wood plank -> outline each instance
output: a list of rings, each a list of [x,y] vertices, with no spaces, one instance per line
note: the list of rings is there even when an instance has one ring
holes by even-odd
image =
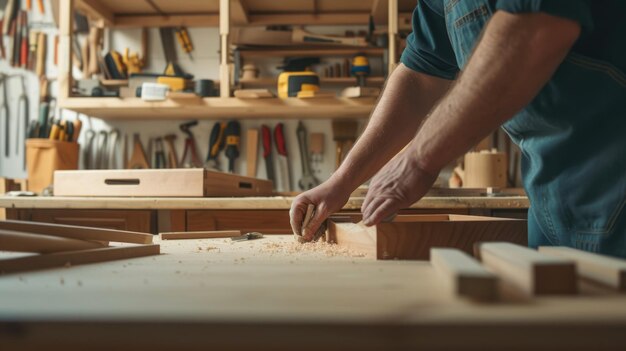
[[[448,290],[453,296],[466,297],[474,300],[483,301],[492,301],[497,299],[498,295],[497,286],[498,280],[497,276],[487,270],[477,261],[474,258],[459,250],[453,249],[431,248],[430,257],[430,262],[444,282]]]
[[[36,255],[0,260],[0,273],[5,274],[28,271],[59,267],[63,267],[109,261],[156,255],[160,254],[160,246],[155,244],[145,245],[101,248],[85,250],[53,253],[41,255]]]
[[[86,15],[90,17],[102,20],[106,26],[111,26],[114,22],[114,15],[111,10],[104,5],[103,1],[93,0],[78,0],[76,4],[77,9],[81,11]]]
[[[238,25],[243,24],[247,24],[249,21],[249,15],[248,10],[242,1],[243,0],[231,0],[231,16],[233,24]]]
[[[369,14],[363,13],[331,13],[309,14],[257,14],[253,13],[249,15],[249,25],[259,26],[266,25],[274,25],[278,24],[289,25],[366,25],[369,21]]]
[[[204,171],[205,173],[204,195],[213,197],[226,196],[269,196],[273,195],[273,183],[268,180],[250,177],[241,176],[234,174],[212,171]]]
[[[551,256],[526,247],[507,243],[479,243],[477,247],[482,263],[496,273],[505,281],[515,286],[528,295],[569,295],[577,293],[576,267],[574,260]]]
[[[150,27],[176,27],[180,26],[191,27],[217,27],[219,22],[219,16],[211,14],[188,14],[184,15],[171,15],[167,16],[155,15],[119,15],[115,16],[114,28],[127,28]]]
[[[58,104],[62,105],[71,95],[73,83],[72,72],[73,43],[72,42],[74,20],[73,16],[74,0],[61,0],[60,5],[59,41],[58,56],[59,56],[58,75]]]
[[[222,231],[205,231],[183,232],[166,232],[160,233],[161,240],[171,240],[194,239],[203,239],[222,238],[226,238],[240,236],[242,235],[240,230],[226,230]]]
[[[145,233],[152,233],[156,231],[153,225],[154,212],[149,210],[120,210],[98,209],[25,209],[19,218],[13,218],[20,220],[68,225],[83,227],[91,227],[115,230]]]
[[[543,246],[539,248],[539,252],[554,256],[570,259],[575,261],[577,266],[577,271],[580,276],[593,281],[599,282],[621,291],[626,291],[626,260],[606,256],[574,249],[567,247],[553,247]]]
[[[44,235],[11,230],[0,229],[0,250],[16,252],[47,253],[82,250],[98,248],[106,246],[99,242],[81,240]]]
[[[0,221],[0,229],[26,232],[54,236],[77,239],[87,240],[108,241],[144,244],[148,244],[152,243],[152,235],[142,233],[86,227],[54,224],[8,220],[6,221]]]
[[[377,236],[376,227],[367,227],[362,224],[362,222],[357,223],[343,222],[335,222],[331,220],[328,223],[328,231],[329,235],[327,240],[330,242],[335,243],[343,247],[362,253],[367,257],[373,258],[377,258]]]
[[[259,138],[259,130],[255,128],[247,129],[246,148],[246,161],[247,159],[246,175],[249,177],[256,177],[258,160]]]

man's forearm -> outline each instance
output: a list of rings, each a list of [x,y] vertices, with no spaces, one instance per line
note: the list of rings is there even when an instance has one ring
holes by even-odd
[[[462,75],[446,97],[439,103],[421,129],[412,144],[419,160],[420,165],[426,172],[435,173],[463,153],[502,124],[529,103],[550,78],[569,51],[580,33],[579,25],[572,21],[543,14],[531,14],[515,15],[504,12],[497,12],[489,22],[482,38]]]
[[[443,96],[450,86],[451,81],[415,72],[401,64],[396,69],[389,78],[384,91],[371,116],[366,129],[340,167],[329,180],[338,183],[345,187],[354,189],[370,178],[387,162],[398,152],[411,141],[424,118],[438,100]]]

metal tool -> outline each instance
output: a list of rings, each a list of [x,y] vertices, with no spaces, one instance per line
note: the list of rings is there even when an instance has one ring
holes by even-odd
[[[5,121],[5,156],[8,157],[10,152],[10,145],[9,141],[10,133],[10,115],[8,103],[7,85],[6,76],[2,75],[0,78],[0,85],[2,85],[3,91],[3,98],[2,105],[0,105],[0,115]]]
[[[159,137],[155,139],[155,153],[154,162],[155,168],[160,169],[166,168],[167,167],[163,143],[163,138]]]
[[[107,147],[108,145],[108,132],[104,131],[100,131],[97,135],[95,141],[96,141],[95,146],[96,144],[95,153],[95,169],[107,169],[108,159]]]
[[[25,141],[27,137],[28,130],[29,116],[29,102],[27,92],[26,84],[24,76],[20,76],[21,81],[22,93],[18,98],[18,109],[16,131],[16,146],[15,155],[19,154],[20,148],[20,125],[23,125],[23,134],[24,138],[23,143],[25,148]],[[24,166],[25,168],[25,161]]]
[[[118,129],[114,129],[109,132],[108,143],[108,151],[107,149],[108,154],[107,158],[108,162],[105,166],[106,169],[117,169],[119,168],[117,160],[117,151],[119,147],[121,133]],[[68,128],[70,125],[68,121]]]
[[[204,164],[205,169],[220,171],[220,166],[218,158],[219,153],[224,147],[224,134],[226,123],[222,122],[216,122],[212,128],[209,140],[209,148],[206,160]]]
[[[85,169],[94,169],[93,157],[94,149],[93,144],[94,146],[94,140],[96,134],[94,130],[90,128],[86,131],[83,152],[83,165]]]
[[[288,192],[292,190],[291,181],[291,176],[287,150],[286,146],[286,142],[283,123],[278,123],[274,130],[274,138],[276,146],[277,152],[278,175],[277,179],[280,186],[276,186],[283,191]]]
[[[263,154],[265,160],[267,179],[272,181],[274,183],[274,187],[276,187],[276,181],[274,173],[274,164],[272,154],[271,132],[269,127],[263,124],[261,127],[262,134]]]
[[[243,235],[234,237],[231,238],[232,241],[243,241],[254,240],[263,238],[263,234],[258,232],[250,232]]]
[[[310,161],[308,155],[307,136],[307,132],[305,128],[303,123],[300,121],[297,128],[297,134],[300,153],[302,166],[302,176],[298,183],[301,190],[308,190],[318,185],[320,181],[316,179],[311,170],[310,165]]]
[[[198,154],[197,150],[195,137],[191,131],[191,127],[198,125],[198,120],[184,123],[179,126],[180,130],[188,136],[185,140],[185,143],[183,155],[181,159],[181,163],[183,167],[188,168],[202,168],[203,166],[202,162]],[[189,154],[190,160],[186,160]]]
[[[240,132],[241,128],[239,122],[235,121],[229,121],[226,127],[225,134],[225,139],[226,145],[225,150],[225,154],[229,160],[229,173],[235,173],[235,161],[238,156],[239,158]]]

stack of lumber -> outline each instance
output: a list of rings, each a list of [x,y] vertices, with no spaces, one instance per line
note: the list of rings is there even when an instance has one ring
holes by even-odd
[[[142,233],[87,227],[30,222],[16,221],[0,221],[0,251],[8,251],[28,254],[0,260],[0,274],[92,263],[154,255],[159,255],[161,246],[152,243],[152,235]],[[110,246],[110,242],[128,243],[114,246]]]

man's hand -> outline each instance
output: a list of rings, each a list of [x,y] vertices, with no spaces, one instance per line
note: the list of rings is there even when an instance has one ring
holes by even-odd
[[[349,189],[344,186],[334,184],[330,180],[314,188],[301,194],[294,199],[290,211],[290,222],[293,232],[302,235],[305,241],[311,241],[315,233],[326,219],[332,214],[340,210],[349,198],[352,189]],[[302,228],[302,224],[305,216],[306,210],[309,204],[315,205],[315,213],[306,228]]]
[[[361,210],[363,214],[363,223],[368,226],[375,225],[392,216],[400,209],[408,207],[422,197],[431,187],[437,177],[437,173],[433,174],[429,173],[422,169],[418,163],[417,158],[411,145],[406,150],[390,161],[372,180]]]

